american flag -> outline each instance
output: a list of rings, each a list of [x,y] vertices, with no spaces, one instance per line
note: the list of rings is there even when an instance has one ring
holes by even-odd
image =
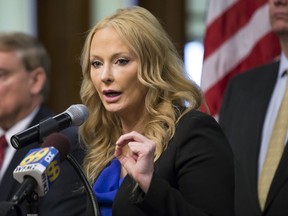
[[[280,52],[280,48],[278,40],[275,35],[271,32],[271,28],[268,15],[268,0],[210,0],[206,20],[206,29],[204,37],[204,51],[203,68],[201,80],[201,87],[204,92],[206,101],[212,115],[217,119],[222,100],[223,93],[228,82],[231,77],[248,69],[271,61],[279,56]],[[203,112],[207,110],[202,107]]]

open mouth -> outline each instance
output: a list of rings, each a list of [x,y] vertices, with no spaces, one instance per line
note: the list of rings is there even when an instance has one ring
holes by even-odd
[[[122,93],[120,92],[110,90],[108,91],[103,91],[103,94],[107,97],[115,97],[120,95]]]

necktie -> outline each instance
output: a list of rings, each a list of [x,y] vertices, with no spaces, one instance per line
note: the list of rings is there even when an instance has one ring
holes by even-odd
[[[265,204],[269,189],[280,160],[284,149],[286,135],[288,124],[288,88],[287,79],[285,92],[275,121],[270,140],[268,148],[263,166],[262,171],[259,178],[258,185],[258,193],[260,205],[263,211]]]
[[[7,142],[5,137],[4,135],[0,137],[0,171],[2,166],[2,165],[4,158],[4,154],[7,146]]]

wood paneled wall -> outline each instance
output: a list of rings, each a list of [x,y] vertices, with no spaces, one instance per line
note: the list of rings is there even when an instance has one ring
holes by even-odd
[[[47,99],[47,104],[56,112],[61,112],[65,110],[72,104],[81,103],[79,95],[81,80],[80,56],[85,37],[89,24],[89,0],[49,0],[47,1],[37,1],[38,26],[38,35],[39,39],[45,46],[50,56],[51,60],[50,89],[49,96]]]
[[[139,0],[139,6],[141,6],[147,9],[155,15],[160,21],[168,33],[171,37],[171,38],[178,50],[181,55],[183,56],[184,46],[186,41],[185,28],[185,21],[186,17],[185,12],[185,0]]]

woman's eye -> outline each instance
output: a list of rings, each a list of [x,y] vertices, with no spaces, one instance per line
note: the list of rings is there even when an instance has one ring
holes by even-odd
[[[117,63],[115,64],[124,65],[128,64],[129,60],[127,59],[119,59],[115,62]]]
[[[94,68],[97,68],[101,66],[103,64],[99,61],[92,61],[91,64]]]

